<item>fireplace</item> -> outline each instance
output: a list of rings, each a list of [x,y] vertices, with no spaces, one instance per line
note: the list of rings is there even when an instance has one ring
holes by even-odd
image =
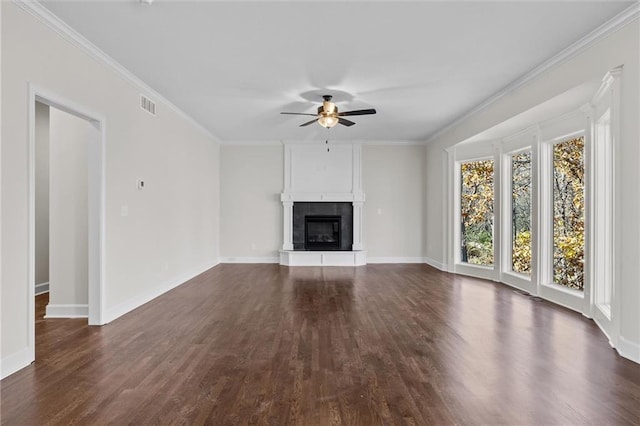
[[[292,231],[293,248],[297,251],[347,251],[352,250],[353,240],[353,208],[352,203],[344,202],[295,202],[293,206]]]
[[[323,216],[305,216],[305,246],[307,250],[340,250],[341,234],[341,216]]]
[[[280,264],[288,266],[358,266],[366,264],[366,252],[363,241],[363,207],[365,200],[365,195],[362,190],[362,179],[361,168],[362,150],[360,144],[334,144],[328,152],[325,143],[284,143],[284,188],[280,196],[283,206],[283,241],[280,253]]]

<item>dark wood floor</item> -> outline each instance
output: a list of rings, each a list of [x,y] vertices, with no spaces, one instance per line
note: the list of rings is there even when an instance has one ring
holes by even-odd
[[[458,424],[640,424],[640,366],[617,356],[592,321],[546,302],[535,301],[507,287],[484,281],[442,273],[424,265],[373,265],[356,268],[290,268],[273,265],[222,265],[104,327],[88,327],[85,320],[42,320],[46,299],[38,301],[36,363],[2,381],[2,424],[200,424],[227,425],[248,424],[297,425]]]

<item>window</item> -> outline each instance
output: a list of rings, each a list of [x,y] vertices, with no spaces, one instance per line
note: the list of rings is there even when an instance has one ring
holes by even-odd
[[[494,176],[494,162],[490,160],[462,162],[461,164],[461,260],[471,264],[491,266],[494,262],[493,233]]]
[[[606,73],[594,95],[587,101],[584,94],[564,94],[557,99],[576,104],[575,109],[525,127],[519,127],[529,118],[519,115],[485,130],[446,149],[447,170],[446,251],[448,271],[501,282],[590,316],[607,335],[612,346],[618,345],[620,337],[622,299],[619,288],[620,277],[616,268],[622,247],[616,238],[630,231],[621,225],[620,215],[630,214],[626,194],[618,184],[619,163],[628,164],[621,131],[621,76],[624,69],[620,66]],[[541,104],[540,111],[547,109]]]
[[[511,268],[513,272],[531,275],[532,266],[531,229],[531,216],[532,200],[531,196],[532,180],[532,154],[530,150],[522,153],[511,155],[511,211],[512,241]]]
[[[585,163],[584,136],[556,143],[553,148],[553,279],[554,283],[576,290],[583,291],[584,287],[585,207],[585,186],[584,179]]]

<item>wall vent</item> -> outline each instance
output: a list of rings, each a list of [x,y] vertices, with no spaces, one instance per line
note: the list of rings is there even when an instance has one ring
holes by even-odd
[[[141,108],[149,113],[154,116],[156,115],[156,104],[148,98],[145,96],[141,94],[140,97],[140,104]]]

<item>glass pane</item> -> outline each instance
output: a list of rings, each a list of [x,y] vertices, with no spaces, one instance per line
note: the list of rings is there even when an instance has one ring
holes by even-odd
[[[553,186],[553,206],[554,210],[553,233],[553,278],[555,283],[574,289],[583,291],[584,278],[584,136],[559,143],[554,146],[553,159]]]
[[[494,197],[493,180],[494,163],[491,159],[486,161],[474,161],[461,164],[461,240],[462,262],[481,265],[493,265],[493,201]]]
[[[532,177],[531,151],[527,151],[513,156],[511,161],[512,175],[512,271],[529,275],[531,274],[531,196]]]

